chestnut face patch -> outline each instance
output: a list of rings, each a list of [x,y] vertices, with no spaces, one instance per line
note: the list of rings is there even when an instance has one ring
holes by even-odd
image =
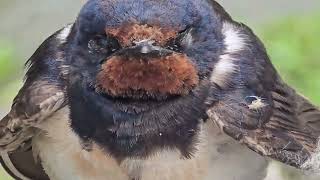
[[[189,93],[199,82],[198,72],[186,55],[174,53],[169,56],[150,59],[136,59],[128,57],[116,56],[112,57],[103,64],[100,72],[97,76],[97,88],[110,95],[116,97],[130,97],[139,96],[139,93],[144,92],[144,94],[148,96],[167,95],[184,95]]]
[[[161,45],[167,44],[168,40],[175,38],[177,36],[178,32],[155,26],[143,25],[141,25],[133,23],[129,23],[117,28],[106,29],[106,33],[118,39],[122,46],[125,47],[132,45],[135,42],[137,42],[148,39],[153,40],[158,44]]]

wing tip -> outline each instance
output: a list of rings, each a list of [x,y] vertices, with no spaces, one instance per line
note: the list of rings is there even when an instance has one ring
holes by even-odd
[[[16,180],[31,180],[31,179],[22,174],[18,169],[16,169],[7,152],[1,152],[0,155],[1,155],[0,158],[0,162],[5,171],[12,177]]]
[[[1,163],[3,167],[10,176],[17,180],[49,180],[49,178],[42,166],[41,163],[37,164],[33,158],[32,148],[26,151],[16,151],[10,154],[4,151],[0,152],[0,163]]]
[[[317,148],[306,161],[302,164],[300,168],[316,174],[320,174],[320,142],[319,140]]]

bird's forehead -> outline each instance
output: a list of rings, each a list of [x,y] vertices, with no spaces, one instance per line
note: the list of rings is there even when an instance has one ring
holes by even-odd
[[[210,13],[212,17],[212,10],[209,3],[205,0],[185,0],[181,1],[171,0],[130,0],[132,1],[124,0],[91,0],[85,5],[80,14],[80,20],[88,26],[88,23],[92,25],[94,23],[105,27],[99,27],[102,28],[111,27],[115,28],[120,26],[124,23],[133,22],[141,24],[156,25],[160,27],[171,28],[178,30],[182,30],[195,23],[199,20],[205,18],[209,19]]]

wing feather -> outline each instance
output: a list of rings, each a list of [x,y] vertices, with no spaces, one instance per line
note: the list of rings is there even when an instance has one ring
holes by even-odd
[[[210,118],[218,124],[223,131],[229,135],[263,156],[267,156],[293,166],[301,168],[306,161],[316,152],[320,133],[320,110],[309,102],[308,100],[298,94],[291,88],[279,80],[274,91],[272,93],[272,111],[257,111],[255,112],[249,108],[242,108],[240,111],[238,105],[243,103],[240,101],[233,106],[226,101],[217,103],[213,108],[208,111]],[[248,119],[258,122],[260,120],[256,118],[251,119],[254,116],[243,116],[243,114],[249,114],[251,113],[257,113],[268,118],[266,122],[255,128],[248,128],[242,125],[239,117],[246,118],[241,121],[248,121]]]
[[[35,165],[32,155],[31,143],[32,139],[39,131],[39,124],[45,120],[67,104],[67,101],[65,95],[65,81],[67,77],[68,67],[65,63],[65,49],[67,45],[67,34],[70,33],[72,26],[69,25],[51,36],[42,44],[28,61],[27,64],[29,66],[26,74],[25,83],[14,100],[11,110],[0,122],[0,145],[2,164],[6,167],[11,167],[8,172],[18,177],[22,174],[26,176],[26,179],[33,179],[39,176],[39,173],[43,178],[43,169],[40,167]],[[11,170],[12,166],[21,168],[18,170]],[[18,157],[20,158],[10,159],[12,157]],[[24,159],[28,159],[27,163]],[[32,169],[27,167],[35,167]]]
[[[270,157],[290,165],[295,166],[300,168],[312,157],[315,152],[320,152],[320,147],[318,148],[320,132],[320,111],[305,98],[300,95],[292,88],[282,81],[272,64],[262,43],[256,36],[251,29],[244,25],[227,19],[232,26],[227,26],[228,30],[233,32],[233,36],[239,36],[235,39],[244,47],[238,49],[226,52],[228,56],[233,58],[233,63],[235,68],[240,69],[231,75],[232,78],[226,79],[230,85],[226,87],[218,87],[213,83],[212,87],[214,96],[212,101],[212,105],[207,112],[210,120],[212,120],[227,134],[248,147],[264,156]]]

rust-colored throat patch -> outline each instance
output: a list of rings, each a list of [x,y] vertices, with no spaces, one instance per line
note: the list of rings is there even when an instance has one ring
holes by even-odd
[[[126,97],[138,99],[145,98],[160,98],[179,95],[187,95],[199,82],[198,72],[195,67],[186,55],[175,53],[164,57],[144,59],[140,59],[118,56],[114,56],[109,59],[103,64],[100,72],[97,76],[97,89],[114,97]]]

